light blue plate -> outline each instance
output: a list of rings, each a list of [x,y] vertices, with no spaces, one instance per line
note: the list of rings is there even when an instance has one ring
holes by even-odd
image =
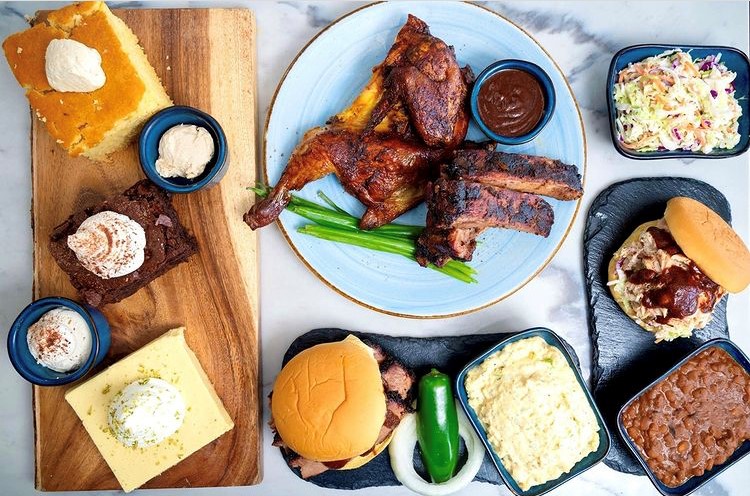
[[[558,99],[554,117],[537,138],[523,145],[501,148],[508,151],[541,155],[577,165],[584,175],[586,158],[583,127],[577,105],[562,73],[545,51],[523,30],[499,15],[473,4],[437,2],[389,2],[366,6],[340,19],[316,36],[299,55],[281,81],[270,107],[265,139],[265,173],[268,184],[276,184],[286,166],[288,158],[306,130],[324,124],[327,119],[348,106],[368,80],[373,67],[382,61],[409,12],[429,23],[432,33],[454,47],[460,65],[470,64],[476,75],[495,60],[512,58],[528,60],[542,67],[553,80]],[[548,238],[507,230],[491,229],[481,236],[471,265],[478,270],[477,285],[459,282],[402,257],[322,240],[298,233],[297,228],[310,222],[290,212],[282,212],[279,224],[291,246],[303,262],[326,283],[341,294],[369,308],[400,316],[426,318],[461,314],[487,306],[508,296],[532,279],[552,258],[562,243],[577,213],[579,202],[564,202],[550,199],[556,221]],[[344,191],[336,178],[332,175],[307,185],[298,195],[316,201],[319,189],[349,212],[361,217],[364,207]],[[399,218],[396,222],[424,225],[426,208],[422,205]],[[472,122],[467,139],[483,140],[483,135]]]

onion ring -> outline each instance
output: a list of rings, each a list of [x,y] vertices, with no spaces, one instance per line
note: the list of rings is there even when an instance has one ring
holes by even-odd
[[[444,483],[431,483],[424,480],[416,471],[413,465],[413,457],[414,449],[417,443],[417,433],[416,414],[408,414],[403,418],[395,432],[389,447],[389,451],[391,466],[397,478],[404,486],[417,493],[427,496],[442,496],[454,493],[465,487],[474,479],[482,464],[485,454],[485,448],[457,401],[460,438],[464,439],[468,454],[467,461],[454,477]]]

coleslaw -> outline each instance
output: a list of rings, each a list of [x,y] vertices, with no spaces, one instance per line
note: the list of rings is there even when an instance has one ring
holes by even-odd
[[[664,52],[629,65],[618,73],[618,82],[614,85],[614,100],[617,111],[616,126],[620,143],[626,148],[639,151],[670,150],[685,150],[709,153],[716,148],[732,148],[740,142],[738,127],[742,110],[735,96],[734,80],[737,75],[720,62],[721,54],[693,60],[690,54],[677,49]]]

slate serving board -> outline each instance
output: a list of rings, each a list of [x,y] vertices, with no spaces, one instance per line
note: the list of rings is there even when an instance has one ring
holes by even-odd
[[[593,394],[610,432],[617,433],[617,415],[621,407],[632,397],[706,340],[718,337],[728,337],[725,297],[716,307],[713,318],[705,328],[694,332],[692,337],[654,344],[654,335],[644,330],[625,314],[611,296],[606,284],[608,265],[613,254],[638,225],[662,218],[668,199],[677,196],[691,197],[704,203],[731,223],[731,213],[727,199],[717,190],[706,183],[691,178],[642,178],[615,183],[606,189],[594,200],[588,214],[584,236],[584,260],[589,306],[589,326],[593,349],[592,376]],[[606,465],[618,471],[633,474],[644,474],[643,470],[619,437],[613,434],[611,448],[605,460]]]
[[[300,336],[292,342],[283,359],[283,365],[300,352],[312,346],[323,343],[342,340],[350,334],[381,346],[385,352],[400,361],[407,367],[414,371],[416,377],[420,377],[434,367],[455,378],[465,365],[494,345],[516,334],[516,332],[428,338],[398,337],[334,329],[315,329]],[[389,486],[400,485],[391,468],[387,449],[361,468],[350,470],[331,470],[307,480],[318,486],[335,489],[350,490],[376,486]],[[474,480],[499,485],[504,485],[488,455],[486,455],[483,464]],[[577,355],[571,346],[563,340],[564,345],[579,369],[580,365]],[[418,473],[425,473],[419,456],[415,456],[415,467]],[[298,469],[294,469],[295,475],[300,476]]]

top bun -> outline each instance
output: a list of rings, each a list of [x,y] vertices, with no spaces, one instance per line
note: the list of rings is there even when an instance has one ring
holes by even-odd
[[[271,400],[272,417],[278,434],[288,446],[303,457],[313,461],[328,462],[346,460],[364,453],[374,447],[386,416],[386,400],[379,367],[372,350],[355,336],[350,335],[342,341],[317,345],[303,351],[290,360],[282,369],[276,380]]]
[[[750,283],[750,251],[730,225],[715,212],[700,202],[687,197],[675,197],[668,201],[664,218],[674,239],[683,251],[708,277],[728,291],[734,293],[744,290]]]

